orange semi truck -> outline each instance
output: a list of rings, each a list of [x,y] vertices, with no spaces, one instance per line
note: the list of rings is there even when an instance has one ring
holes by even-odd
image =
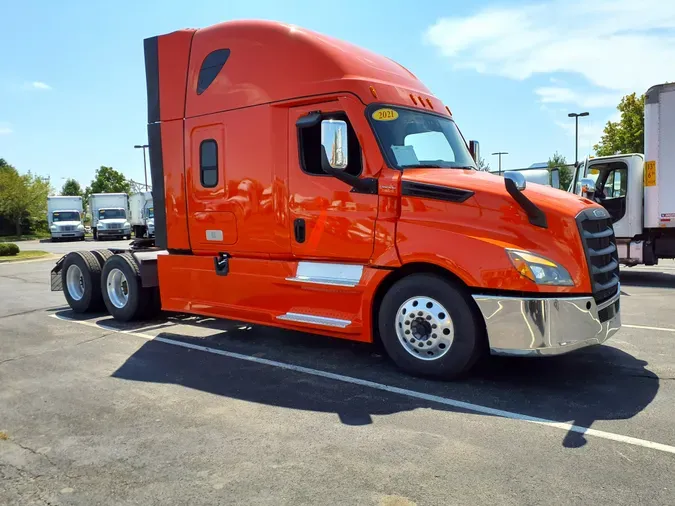
[[[478,142],[465,142],[448,108],[408,70],[391,60],[346,43],[298,27],[276,22],[236,21],[199,29],[186,29],[145,40],[149,140],[155,214],[155,238],[134,240],[130,249],[68,253],[52,270],[52,290],[61,290],[75,312],[106,310],[118,321],[140,319],[156,309],[230,319],[367,342],[379,339],[394,362],[409,372],[449,378],[467,371],[482,353],[527,356],[553,355],[604,342],[620,328],[618,259],[611,219],[607,211],[589,199],[527,182],[516,172],[500,177],[477,170]]]

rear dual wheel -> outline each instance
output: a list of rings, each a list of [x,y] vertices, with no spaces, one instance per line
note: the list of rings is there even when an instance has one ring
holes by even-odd
[[[142,286],[139,267],[134,258],[129,252],[111,256],[105,263],[102,274],[103,283],[102,294],[105,305],[111,315],[118,321],[130,321],[149,316],[159,311],[158,287],[147,288]]]

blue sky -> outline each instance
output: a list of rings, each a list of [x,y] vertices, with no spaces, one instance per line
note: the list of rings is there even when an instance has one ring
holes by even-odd
[[[581,119],[580,156],[588,152],[599,137],[606,120],[616,117],[615,106],[622,95],[635,91],[642,93],[652,84],[675,80],[675,56],[675,3],[629,0],[508,2],[504,1],[363,1],[341,0],[332,2],[251,0],[241,1],[119,1],[106,3],[65,0],[60,2],[42,1],[4,2],[2,12],[4,42],[0,55],[0,155],[21,170],[50,176],[57,189],[66,177],[74,177],[86,186],[99,165],[111,165],[136,181],[143,181],[143,154],[132,145],[146,142],[146,103],[142,39],[186,27],[202,27],[230,19],[255,18],[279,20],[338,37],[393,58],[411,70],[450,108],[465,137],[480,140],[483,155],[495,168],[498,160],[489,153],[506,150],[503,167],[521,167],[545,160],[557,150],[571,160],[574,156],[574,125],[567,112],[589,110],[592,116]]]

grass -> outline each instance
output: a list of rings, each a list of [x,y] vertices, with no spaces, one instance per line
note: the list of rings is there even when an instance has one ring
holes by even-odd
[[[4,256],[0,257],[0,263],[11,262],[15,261],[35,259],[49,255],[50,253],[44,251],[34,250],[28,250],[24,251],[20,251],[17,255],[11,256]]]
[[[16,236],[17,235],[11,236],[0,236],[0,242],[13,242],[33,240],[37,240],[51,237],[49,232],[39,232],[35,234]]]

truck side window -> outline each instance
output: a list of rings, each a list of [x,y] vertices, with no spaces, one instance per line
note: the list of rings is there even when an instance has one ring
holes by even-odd
[[[212,139],[208,139],[201,142],[200,147],[200,180],[203,187],[212,188],[218,184],[218,163],[217,142]]]
[[[299,128],[299,158],[302,171],[310,175],[323,176],[328,176],[321,168],[321,125],[320,121],[316,126],[303,128]],[[345,170],[349,175],[358,176],[362,173],[362,157],[361,148],[356,134],[345,113],[333,113],[322,115],[322,119],[331,119],[342,120],[346,122],[348,129],[347,133],[348,145],[348,164]]]
[[[197,85],[197,94],[200,95],[211,85],[225,64],[230,54],[230,49],[218,49],[208,54],[203,61],[199,73]]]

